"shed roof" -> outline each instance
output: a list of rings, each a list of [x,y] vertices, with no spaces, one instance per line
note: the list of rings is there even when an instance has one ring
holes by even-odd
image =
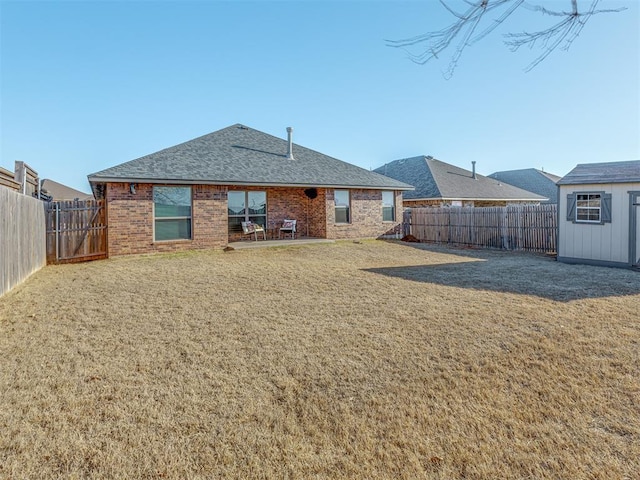
[[[557,187],[556,183],[561,177],[533,168],[512,170],[491,173],[488,177],[543,196],[549,198],[544,203],[557,203]]]
[[[275,186],[296,186],[408,190],[413,189],[411,185],[370,171],[293,143],[293,159],[287,158],[288,141],[239,124],[236,124],[186,142],[92,174],[88,176],[90,183],[115,182],[208,184]]]
[[[411,158],[396,160],[374,170],[374,171],[397,179],[404,182],[410,182],[416,187],[415,191],[404,193],[404,200],[430,199],[444,199],[451,200],[460,199],[522,201],[543,201],[547,198],[536,194],[479,174],[474,178],[472,172],[427,156],[419,156]]]
[[[598,184],[613,183],[633,183],[640,182],[640,160],[634,160],[632,161],[610,162],[602,163],[579,164],[556,184],[560,185]]]

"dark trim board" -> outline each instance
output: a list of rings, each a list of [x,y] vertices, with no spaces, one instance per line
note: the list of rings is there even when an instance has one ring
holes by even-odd
[[[640,227],[637,223],[637,214],[636,209],[640,207],[640,191],[629,191],[629,259],[632,266],[637,268],[640,267],[640,261],[638,261],[640,254],[637,250],[637,244]]]
[[[597,260],[583,258],[565,257],[558,256],[556,261],[568,264],[581,264],[593,266],[607,267],[620,268],[631,268],[631,264],[622,262],[616,262]]]

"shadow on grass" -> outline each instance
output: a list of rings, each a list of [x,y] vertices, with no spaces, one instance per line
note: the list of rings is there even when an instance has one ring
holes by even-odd
[[[461,249],[452,249],[422,244],[412,244],[406,246],[438,254],[452,255],[458,258],[453,262],[407,266],[364,269],[371,273],[418,282],[469,289],[528,295],[532,295],[555,301],[565,302],[590,298],[600,298],[640,294],[640,274],[630,270],[558,263],[552,258],[538,255],[515,252]]]

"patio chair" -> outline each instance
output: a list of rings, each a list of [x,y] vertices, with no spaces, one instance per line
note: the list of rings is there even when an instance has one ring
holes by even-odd
[[[258,239],[258,233],[262,233],[264,241],[266,240],[266,236],[264,228],[260,225],[249,221],[247,222],[241,222],[242,227],[244,235],[249,235],[253,234],[257,242]]]
[[[282,228],[281,226],[279,230],[279,234],[278,238],[281,238],[281,235],[286,235],[287,232],[291,234],[291,238],[293,239],[295,238],[296,228],[297,221],[292,219],[285,219],[284,218]]]

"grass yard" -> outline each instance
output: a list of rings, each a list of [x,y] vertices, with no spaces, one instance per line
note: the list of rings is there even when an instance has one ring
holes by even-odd
[[[83,264],[46,267],[0,300],[0,479],[107,478],[212,478],[565,479],[639,479],[640,472],[640,272],[559,264],[548,258],[523,254],[446,249],[418,244],[367,241],[281,248],[126,257]]]

